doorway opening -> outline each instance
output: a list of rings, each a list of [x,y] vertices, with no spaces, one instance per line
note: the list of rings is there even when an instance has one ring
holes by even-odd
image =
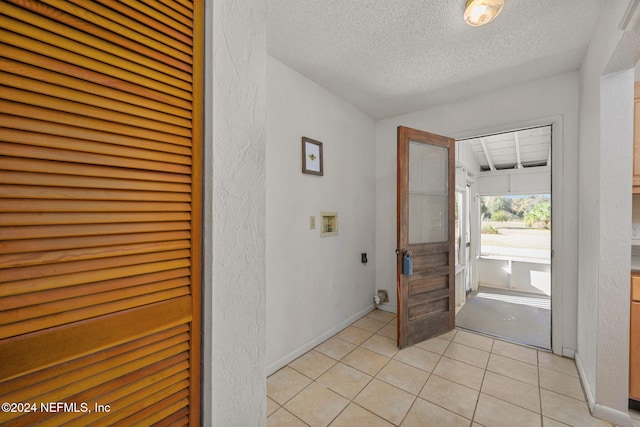
[[[532,346],[551,349],[551,129],[549,125],[457,141],[458,156],[456,179],[456,326]]]

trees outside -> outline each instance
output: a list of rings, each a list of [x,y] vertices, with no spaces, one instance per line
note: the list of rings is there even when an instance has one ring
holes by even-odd
[[[549,229],[551,225],[551,205],[549,195],[531,195],[529,196],[488,196],[482,197],[480,205],[481,221],[489,221],[504,222],[508,221],[523,222],[528,227],[533,227]]]
[[[482,220],[481,225],[480,252],[482,256],[490,256],[525,258],[531,258],[548,260],[550,256],[551,240],[551,204],[550,195],[498,196],[489,196],[481,197],[480,202],[481,216]]]
[[[551,206],[549,202],[541,202],[526,213],[525,218],[525,223],[527,227],[532,227],[533,225],[537,225],[542,228],[549,229],[551,221]]]

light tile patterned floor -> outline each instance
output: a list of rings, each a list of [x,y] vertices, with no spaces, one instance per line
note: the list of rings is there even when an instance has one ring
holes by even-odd
[[[573,360],[460,330],[456,330],[400,351],[395,346],[396,320],[394,314],[376,310],[268,377],[268,427],[311,426],[351,427],[430,426],[454,427],[459,426],[486,427],[571,426],[582,427],[611,425],[589,415]],[[640,413],[632,413],[635,427],[640,427]]]

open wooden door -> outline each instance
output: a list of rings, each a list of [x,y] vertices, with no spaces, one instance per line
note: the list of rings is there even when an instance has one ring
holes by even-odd
[[[455,141],[450,138],[404,127],[398,127],[397,208],[397,282],[398,304],[398,347],[403,348],[453,329],[455,325],[454,224],[455,169],[454,164]]]

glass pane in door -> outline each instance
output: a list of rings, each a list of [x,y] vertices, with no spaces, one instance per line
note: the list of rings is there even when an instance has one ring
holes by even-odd
[[[448,153],[447,149],[410,141],[409,149],[409,243],[432,243],[446,241],[448,237]]]

